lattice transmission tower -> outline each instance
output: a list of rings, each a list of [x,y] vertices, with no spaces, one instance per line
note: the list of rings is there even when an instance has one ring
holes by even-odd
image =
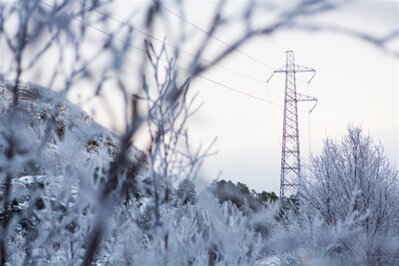
[[[302,180],[301,169],[300,143],[299,134],[298,107],[298,102],[309,101],[315,102],[315,105],[310,109],[310,113],[313,110],[317,103],[317,99],[313,97],[301,94],[297,92],[296,79],[296,73],[304,73],[308,72],[313,73],[308,82],[309,84],[316,74],[316,70],[311,68],[306,67],[295,64],[293,51],[286,51],[286,64],[281,68],[273,72],[267,81],[268,83],[275,73],[285,73],[284,113],[283,122],[282,147],[281,166],[280,189],[280,197],[288,196],[297,192]]]

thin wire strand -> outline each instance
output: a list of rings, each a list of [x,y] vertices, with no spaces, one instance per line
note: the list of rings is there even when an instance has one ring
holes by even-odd
[[[223,44],[227,47],[248,58],[255,62],[268,68],[274,71],[276,69],[275,68],[257,59],[237,48],[233,46],[221,39],[208,32],[189,20],[181,16],[164,5],[160,3],[159,4],[163,9],[169,13],[170,13],[184,21],[203,33],[217,41]]]
[[[274,110],[273,105],[269,104],[271,111],[273,119],[273,123],[276,134],[277,142],[275,143],[279,143],[280,141],[279,137],[277,136],[279,136],[277,128],[277,125],[276,118]],[[271,99],[271,96],[270,89],[267,83],[266,85],[266,89],[268,94],[268,98]]]
[[[308,112],[308,156],[309,160],[311,156],[311,116],[312,112]],[[309,95],[309,87],[310,87],[308,83],[307,85],[307,95]]]
[[[283,105],[278,103],[273,102],[269,100],[252,95],[241,91],[233,88],[220,82],[212,80],[200,74],[198,76],[210,82],[218,85],[225,88],[236,92],[252,98],[263,102],[278,106],[283,107]]]
[[[271,47],[275,49],[277,51],[281,53],[285,53],[285,51],[269,41],[265,36],[256,31],[255,30],[255,35],[259,37]],[[227,16],[228,16],[241,25],[245,27],[247,26],[241,20],[234,16],[231,12],[227,12]],[[225,9],[226,11],[226,8]]]

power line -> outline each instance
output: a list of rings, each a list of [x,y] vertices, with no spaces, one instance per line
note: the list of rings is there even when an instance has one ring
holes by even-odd
[[[255,35],[259,37],[264,41],[271,47],[272,47],[277,51],[283,53],[285,53],[286,52],[270,42],[269,41],[264,35],[259,33],[260,32],[254,31]],[[227,12],[227,15],[235,21],[243,26],[247,26],[239,19],[233,15],[232,14],[232,13]]]
[[[252,95],[229,86],[218,81],[213,80],[200,74],[199,73],[198,77],[220,86],[227,89],[246,96],[259,101],[279,106],[283,107],[282,106],[281,104],[273,102],[269,100]],[[126,41],[111,34],[78,18],[74,17],[73,19],[74,19],[97,31],[114,39],[121,42],[126,43]],[[129,41],[128,45],[133,48],[138,50],[143,53],[147,54],[147,52],[143,49],[134,45],[130,42]],[[174,66],[186,72],[191,74],[191,71],[186,68],[176,65]],[[51,8],[55,7],[51,5],[42,1],[39,2],[41,2],[45,5]]]
[[[285,54],[285,51],[275,45],[270,42],[269,41],[264,35],[259,33],[258,31],[254,31],[256,36],[260,37],[261,39],[271,47],[272,47],[277,51],[281,53]],[[228,14],[226,14],[238,23],[242,25],[242,26],[246,26],[242,21],[230,13],[228,11]],[[303,80],[299,78],[296,78],[296,80],[300,81],[300,82],[308,84],[308,82]],[[276,69],[275,67],[274,69]]]
[[[263,102],[275,105],[282,107],[283,107],[283,105],[278,103],[273,102],[269,100],[252,95],[241,91],[233,88],[220,82],[212,80],[208,78],[203,76],[204,75],[199,74],[198,76],[210,82],[218,85],[225,88],[236,92],[252,98]]]
[[[158,3],[163,9],[179,18],[192,26],[210,37],[219,42],[223,44],[229,48],[252,60],[257,63],[262,65],[274,71],[276,69],[275,68],[257,59],[237,48],[233,46],[221,39],[208,32],[189,20],[181,16],[164,5],[160,3]]]
[[[238,71],[227,67],[217,63],[214,63],[211,61],[202,57],[196,56],[196,55],[192,53],[182,49],[172,44],[168,43],[163,40],[152,35],[144,31],[134,27],[134,31],[139,33],[153,40],[163,43],[167,46],[177,50],[185,54],[194,58],[197,58],[202,61],[217,67],[224,70],[241,76],[261,83],[264,84],[265,80],[257,78],[247,74]],[[127,27],[131,27],[130,25],[123,21],[98,10],[99,9],[93,9],[94,11],[98,13],[104,17],[108,18],[118,23]],[[81,3],[83,3],[78,0],[76,0],[77,2]]]

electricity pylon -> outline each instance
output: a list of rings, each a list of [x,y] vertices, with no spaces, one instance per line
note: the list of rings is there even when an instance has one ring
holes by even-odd
[[[283,122],[282,147],[281,168],[280,191],[280,197],[284,197],[297,192],[302,180],[301,169],[300,144],[299,135],[298,108],[298,102],[307,101],[312,101],[316,104],[311,108],[310,112],[313,110],[317,103],[317,99],[313,97],[297,93],[296,88],[296,73],[302,73],[309,72],[313,73],[308,82],[309,84],[316,74],[315,69],[310,68],[294,64],[294,51],[286,51],[286,65],[278,70],[275,70],[267,81],[268,83],[274,74],[275,73],[285,73],[284,115]]]

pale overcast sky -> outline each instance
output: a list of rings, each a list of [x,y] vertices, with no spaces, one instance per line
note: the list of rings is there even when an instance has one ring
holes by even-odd
[[[327,136],[338,139],[345,133],[348,124],[361,125],[377,142],[381,141],[391,162],[398,162],[398,60],[369,44],[352,37],[328,32],[312,33],[294,30],[278,31],[269,38],[255,38],[240,49],[252,57],[274,68],[285,65],[285,50],[294,50],[297,64],[314,68],[318,71],[310,86],[298,81],[298,91],[318,98],[319,102],[310,117],[306,112],[300,112],[300,136],[302,160],[306,164],[310,152],[317,153],[321,150],[323,141]],[[221,178],[245,183],[255,190],[279,191],[282,123],[282,107],[265,103],[231,91],[202,79],[197,79],[192,83],[191,90],[200,92],[199,101],[204,101],[204,106],[190,122],[189,126],[193,145],[200,143],[209,143],[217,135],[218,141],[215,147],[219,154],[207,159],[197,183],[206,185],[222,171]],[[312,23],[326,23],[338,25],[379,35],[383,35],[398,27],[398,3],[394,1],[358,1],[339,10],[312,19]],[[230,57],[223,61],[222,65],[261,80],[256,81],[216,68],[204,75],[243,92],[281,104],[283,103],[284,75],[276,75],[267,87],[264,81],[270,76],[272,70],[238,53],[233,53]],[[216,1],[186,1],[189,20],[203,28]],[[117,1],[115,8],[121,19],[133,9],[130,1]],[[230,2],[229,7],[233,10],[239,7],[242,1]],[[103,118],[97,120],[108,127],[113,118],[105,119],[98,115]],[[156,36],[162,39],[166,35],[161,29]],[[215,42],[215,51],[224,45]],[[232,28],[228,34],[234,35],[237,30]],[[304,105],[299,109],[308,110],[309,106]],[[111,95],[107,101],[115,102]],[[88,111],[92,107],[85,106]],[[303,81],[307,77],[300,77]]]
[[[262,38],[255,39],[241,49],[261,61],[277,68],[285,64],[285,50],[294,50],[297,64],[315,68],[318,73],[309,87],[298,81],[298,91],[318,98],[319,104],[310,116],[305,112],[300,113],[301,152],[305,163],[310,151],[317,154],[321,149],[323,140],[328,136],[339,139],[345,132],[348,124],[359,125],[369,132],[376,142],[381,141],[391,161],[398,162],[398,122],[398,87],[398,60],[387,55],[371,45],[350,37],[332,33],[310,33],[299,31],[285,31],[274,35],[266,41]],[[218,136],[217,149],[219,154],[207,160],[202,177],[208,180],[217,176],[219,170],[223,171],[222,178],[243,182],[257,190],[279,191],[282,123],[282,108],[278,106],[271,106],[198,79],[191,88],[199,90],[205,105],[190,125],[192,136],[195,140],[210,141],[213,136]],[[363,2],[347,6],[341,11],[321,16],[320,21],[335,23],[377,34],[384,34],[398,26],[398,3],[393,1]],[[242,78],[222,70],[214,69],[208,76],[247,93],[279,103],[283,103],[284,75],[275,76],[269,84],[269,94],[265,84]],[[270,75],[271,70],[236,53],[222,64],[260,79],[265,79]],[[308,109],[303,105],[302,110]]]

